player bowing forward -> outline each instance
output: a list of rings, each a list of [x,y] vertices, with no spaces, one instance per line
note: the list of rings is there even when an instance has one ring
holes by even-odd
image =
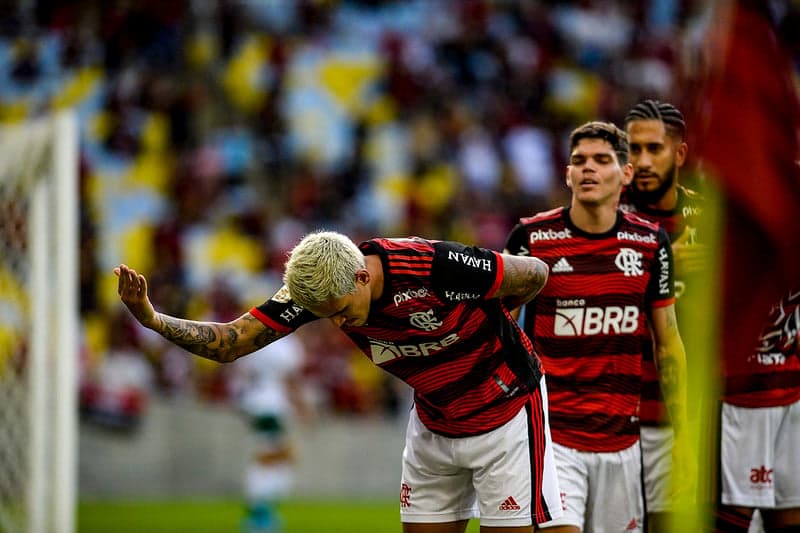
[[[357,245],[346,236],[331,231],[308,234],[291,252],[284,273],[284,286],[275,296],[229,323],[192,322],[156,312],[148,298],[145,278],[123,264],[116,268],[121,299],[142,324],[196,355],[220,362],[230,362],[272,342],[314,319],[330,319],[377,365],[409,384],[414,390],[414,405],[410,414],[403,455],[400,506],[404,533],[463,533],[470,518],[480,517],[482,532],[533,532],[533,523],[547,521],[562,515],[548,422],[547,394],[540,362],[527,338],[507,311],[532,300],[548,280],[548,267],[534,257],[518,257],[452,242],[431,241],[420,238],[396,239],[376,238]]]

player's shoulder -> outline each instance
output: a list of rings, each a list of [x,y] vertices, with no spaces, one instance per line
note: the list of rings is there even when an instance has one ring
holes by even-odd
[[[642,231],[649,232],[658,232],[660,225],[657,221],[649,220],[640,216],[636,213],[620,209],[621,216],[625,222]]]
[[[524,217],[520,218],[520,224],[524,226],[529,226],[534,224],[550,222],[562,217],[564,208],[561,206],[549,210],[540,212],[528,217]]]
[[[412,251],[414,250],[418,251],[429,250],[437,241],[431,240],[416,236],[398,237],[376,237],[363,242],[358,246],[365,254],[382,252],[389,253],[408,250]]]

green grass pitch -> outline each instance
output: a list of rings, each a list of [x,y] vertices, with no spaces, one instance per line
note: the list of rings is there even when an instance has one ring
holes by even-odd
[[[209,533],[238,533],[243,512],[243,504],[237,501],[192,501],[111,502],[97,501],[84,501],[78,506],[77,533],[169,533],[186,532]],[[280,511],[284,519],[287,533],[401,533],[397,501],[364,502],[360,501],[308,501],[292,500],[281,504]],[[477,533],[479,528],[477,520],[472,520],[467,533]]]

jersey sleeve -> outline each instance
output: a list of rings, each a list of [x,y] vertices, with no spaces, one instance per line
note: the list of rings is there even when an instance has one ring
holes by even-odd
[[[527,256],[531,255],[530,251],[528,234],[524,226],[519,222],[511,231],[507,239],[505,249],[511,254],[516,255]]]
[[[249,312],[266,326],[276,331],[283,333],[289,333],[295,330],[301,326],[318,318],[314,314],[294,303],[289,294],[289,289],[283,286],[274,296],[260,305],[252,308]]]
[[[450,301],[475,300],[492,297],[499,288],[503,275],[503,263],[501,254],[497,252],[484,248],[446,241],[433,242],[434,254],[431,270],[432,289],[443,298]]]
[[[646,297],[651,307],[663,307],[674,303],[675,299],[674,292],[674,272],[672,250],[669,238],[664,228],[659,226],[658,233],[658,247],[651,268],[651,275],[647,290]]]

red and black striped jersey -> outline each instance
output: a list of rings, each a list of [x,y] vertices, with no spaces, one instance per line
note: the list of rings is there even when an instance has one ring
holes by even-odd
[[[421,420],[430,431],[450,437],[464,437],[488,432],[506,423],[519,412],[541,377],[541,363],[534,354],[531,342],[495,295],[502,281],[503,265],[501,254],[490,250],[451,242],[426,240],[419,238],[395,239],[375,238],[358,245],[365,255],[375,254],[381,259],[384,283],[381,298],[372,302],[366,324],[358,327],[343,326],[342,331],[377,365],[401,379],[413,388],[416,407]],[[251,310],[252,314],[274,329],[290,331],[314,316],[296,318],[307,312],[290,303],[296,312],[279,314],[267,302]]]
[[[800,287],[787,292],[771,311],[753,353],[743,362],[738,362],[734,365],[728,364],[724,369],[724,400],[730,404],[750,408],[758,408],[788,405],[800,400],[800,317]]]
[[[705,203],[704,197],[694,190],[678,185],[676,208],[669,210],[661,210],[642,205],[637,206],[633,197],[624,189],[620,202],[620,208],[624,211],[634,213],[642,218],[655,222],[665,229],[672,243],[680,238],[690,245],[699,242],[698,230]],[[654,359],[652,342],[648,340],[643,349],[643,367],[642,400],[640,408],[640,421],[642,425],[668,425],[669,421],[664,403],[657,370]],[[676,269],[675,276],[676,313],[679,325],[679,330],[683,331],[687,329],[680,327],[685,314],[681,312],[681,297],[692,284],[690,277]]]
[[[507,249],[513,253],[538,257],[550,266],[550,276],[546,285],[536,298],[524,306],[520,317],[547,373],[551,429],[554,441],[576,449],[596,452],[621,450],[634,444],[639,438],[638,416],[641,391],[642,344],[651,337],[645,317],[651,308],[674,303],[671,250],[666,232],[657,225],[621,211],[613,228],[604,234],[590,234],[579,229],[571,221],[568,208],[558,208],[520,221],[508,236]]]

